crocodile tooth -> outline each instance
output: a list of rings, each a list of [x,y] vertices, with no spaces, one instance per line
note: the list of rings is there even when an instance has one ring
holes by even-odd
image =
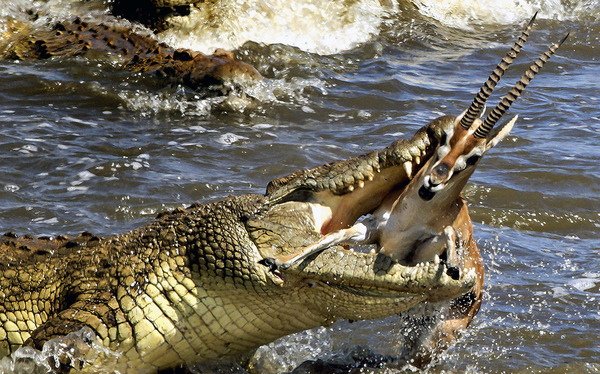
[[[416,164],[420,164],[421,162],[421,160],[419,156],[415,156],[415,160]]]
[[[407,161],[403,163],[403,166],[407,176],[410,178],[412,175],[412,163],[409,161]]]
[[[363,188],[364,186],[364,182],[362,179],[360,182],[359,180],[358,186],[359,188]]]
[[[434,258],[434,263],[435,265],[439,265],[440,263],[440,259],[438,255],[436,254]]]
[[[397,266],[392,266],[388,271],[387,275],[392,277],[396,275],[394,274],[397,274],[399,270],[399,267]]]
[[[412,147],[411,146],[410,153],[413,155],[419,155],[420,153],[420,149],[416,145]]]
[[[369,181],[372,181],[373,179],[373,175],[369,175],[368,178]]]
[[[351,185],[349,186],[348,187],[348,191],[350,192],[354,191],[354,187],[355,186]]]
[[[369,253],[369,254],[374,255],[376,254],[376,249],[374,248],[372,248]]]
[[[417,280],[420,278],[421,274],[418,268],[415,268],[413,271],[411,278],[416,281]]]

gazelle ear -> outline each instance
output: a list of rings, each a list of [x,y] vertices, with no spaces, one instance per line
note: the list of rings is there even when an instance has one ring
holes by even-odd
[[[505,136],[509,134],[515,123],[518,118],[518,115],[515,115],[511,120],[504,124],[491,129],[486,138],[487,138],[486,147],[486,151],[493,147],[502,140]]]

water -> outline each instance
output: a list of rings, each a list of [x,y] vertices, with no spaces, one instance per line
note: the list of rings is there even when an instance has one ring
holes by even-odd
[[[215,12],[221,22],[189,32],[172,32],[157,36],[174,44],[209,51],[216,46],[236,48],[236,56],[256,66],[267,79],[261,86],[247,89],[251,100],[243,97],[203,100],[189,89],[166,84],[152,77],[121,72],[109,61],[77,59],[65,61],[21,62],[0,61],[0,230],[35,235],[73,234],[87,230],[103,236],[132,229],[150,221],[159,211],[194,202],[209,202],[231,194],[260,193],[271,179],[299,170],[363,153],[408,135],[441,113],[461,113],[535,10],[541,10],[530,40],[497,89],[502,94],[539,54],[570,31],[570,37],[510,111],[521,116],[509,138],[487,155],[465,190],[479,243],[487,266],[486,295],[482,310],[462,338],[427,372],[510,373],[600,373],[600,238],[600,175],[597,165],[600,154],[600,42],[600,5],[597,1],[509,0],[417,1],[413,2],[375,1],[271,1],[263,5],[241,0],[220,3]],[[347,360],[347,351],[358,345],[380,354],[397,354],[400,337],[397,318],[337,325],[286,338],[262,349],[256,359],[260,372],[287,372],[305,360],[320,358]],[[38,24],[70,15],[105,17],[102,1],[50,0],[32,4],[43,13]],[[21,0],[1,0],[0,34],[10,17],[19,18],[32,3]],[[383,368],[372,373],[398,372]]]

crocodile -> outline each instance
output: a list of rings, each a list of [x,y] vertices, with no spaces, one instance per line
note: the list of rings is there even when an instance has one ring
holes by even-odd
[[[234,196],[213,203],[197,204],[161,214],[147,226],[125,233],[103,238],[86,232],[76,236],[36,237],[6,233],[0,239],[0,348],[0,358],[25,345],[41,349],[45,342],[87,328],[94,332],[98,343],[120,353],[120,370],[124,372],[141,370],[152,371],[178,366],[186,362],[202,362],[245,356],[253,350],[282,336],[345,319],[356,320],[381,318],[406,311],[417,305],[457,300],[457,314],[448,316],[448,322],[473,316],[481,300],[482,272],[470,263],[463,268],[459,277],[448,275],[445,262],[438,261],[406,267],[379,253],[365,253],[334,246],[314,258],[282,271],[273,271],[260,263],[264,258],[292,253],[314,241],[322,234],[323,224],[316,212],[328,208],[334,217],[327,224],[332,231],[373,210],[385,195],[405,186],[410,179],[403,167],[408,161],[416,171],[434,152],[445,127],[454,122],[454,117],[442,117],[421,129],[410,139],[397,141],[385,148],[354,158],[300,171],[269,183],[265,194]],[[471,261],[481,262],[473,237],[466,205],[457,226],[469,228],[461,239],[471,247]]]
[[[8,29],[0,38],[0,58],[15,60],[41,60],[51,58],[64,58],[82,56],[112,56],[118,59],[117,65],[120,69],[136,73],[153,73],[174,82],[182,84],[208,96],[222,95],[239,88],[259,81],[263,78],[258,71],[250,65],[235,59],[232,52],[219,49],[210,55],[184,48],[176,49],[158,41],[149,33],[116,23],[95,23],[76,18],[70,21],[62,21],[41,29],[15,21],[9,22]]]

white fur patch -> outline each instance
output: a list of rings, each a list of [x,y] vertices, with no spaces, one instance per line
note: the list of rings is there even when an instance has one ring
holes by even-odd
[[[332,216],[332,212],[331,208],[321,204],[309,203],[312,211],[315,228],[315,231],[320,232],[323,225],[331,220]]]

